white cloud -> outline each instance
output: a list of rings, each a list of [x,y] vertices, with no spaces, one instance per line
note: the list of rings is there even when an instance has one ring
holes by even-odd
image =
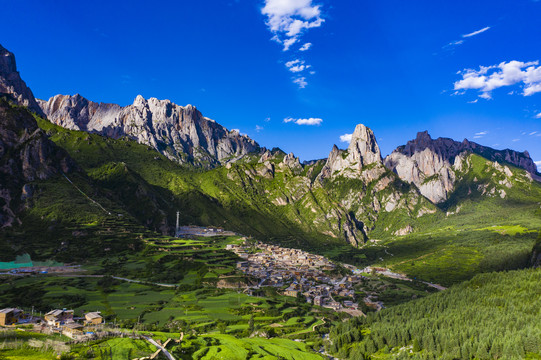
[[[538,132],[536,131],[534,131],[528,134],[531,136],[534,135]]]
[[[307,51],[312,45],[312,43],[308,43],[310,42],[303,44],[299,49],[299,51]]]
[[[298,64],[302,62],[300,61],[302,60],[297,59],[293,60],[286,62],[286,64],[285,64],[288,68]]]
[[[352,134],[344,134],[340,136],[340,141],[343,142],[350,143],[352,138]]]
[[[472,138],[477,139],[482,138],[482,136],[476,135]]]
[[[291,45],[292,45],[297,42],[297,39],[295,38],[291,38],[283,41],[283,45],[284,45],[283,51],[288,51]]]
[[[324,121],[320,118],[314,118],[296,119],[289,117],[284,119],[284,123],[287,123],[292,122],[298,125],[319,125]]]
[[[269,117],[267,117],[267,119],[266,117],[264,121],[266,122],[270,122],[271,118]]]
[[[534,161],[534,162],[536,165],[539,173],[541,170],[541,161]]]
[[[473,32],[471,33],[465,34],[461,36],[464,38],[468,38],[482,33],[490,29],[491,28],[487,26],[487,27],[481,29]]]
[[[482,131],[474,134],[477,136],[482,136],[488,134],[488,131]]]
[[[321,16],[320,5],[316,5],[312,4],[312,0],[265,0],[265,5],[260,12],[267,17],[266,23],[270,31],[274,34],[273,39],[284,46],[283,50],[286,51],[295,43],[299,40],[303,32],[311,28],[319,27],[323,24],[324,20]]]
[[[305,65],[305,61],[303,60],[296,59],[288,62],[285,64],[289,71],[290,71],[294,73],[301,72],[311,67],[311,65]]]
[[[256,132],[259,132],[264,129],[262,126],[256,125],[255,128]]]
[[[515,142],[520,141],[520,139],[516,138],[511,141]]]
[[[470,101],[467,103],[473,104],[478,102],[478,99],[474,99],[476,100]]]
[[[305,88],[308,84],[305,77],[298,77],[293,79],[293,83],[297,84],[299,87],[300,88]]]
[[[538,66],[540,61],[522,62],[514,60],[507,62],[503,62],[498,65],[486,66],[488,67],[480,66],[479,70],[470,69],[466,69],[461,72],[462,80],[454,82],[454,92],[460,94],[460,90],[476,89],[482,93],[478,96],[485,99],[491,99],[493,90],[506,86],[510,86],[523,83],[523,96],[529,96],[541,91],[541,66]]]
[[[541,112],[536,115],[535,114],[535,118],[540,119],[541,119]]]

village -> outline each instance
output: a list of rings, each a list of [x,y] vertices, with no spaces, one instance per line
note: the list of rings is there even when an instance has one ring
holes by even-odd
[[[242,260],[237,263],[237,268],[244,273],[259,280],[258,284],[250,287],[247,293],[254,293],[263,286],[269,286],[282,289],[282,294],[287,296],[296,297],[302,296],[309,303],[339,311],[349,312],[353,315],[362,315],[355,295],[354,286],[365,279],[360,270],[350,265],[342,265],[349,274],[345,275],[341,274],[336,265],[325,257],[305,252],[301,250],[281,247],[258,242],[252,243],[245,242],[241,244],[228,244],[225,249],[235,252]]]
[[[17,308],[6,308],[0,310],[0,326],[5,327],[14,326],[23,324],[28,325],[33,325],[35,331],[47,334],[61,334],[75,340],[88,339],[95,337],[96,332],[103,328],[104,320],[100,312],[87,312],[81,317],[75,317],[74,310],[62,309],[55,309],[48,312],[43,316],[38,316],[33,313],[29,314],[22,310]]]

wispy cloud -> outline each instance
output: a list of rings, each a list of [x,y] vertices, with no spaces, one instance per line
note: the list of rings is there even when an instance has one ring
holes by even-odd
[[[265,122],[269,122],[272,120],[270,119],[272,118],[268,117],[264,119]]]
[[[297,78],[293,78],[293,83],[297,84],[301,89],[306,87],[308,84],[306,80],[306,77],[295,77]]]
[[[453,41],[443,46],[442,49],[445,51],[452,51],[458,46],[464,43],[464,40],[455,40],[457,41]]]
[[[468,101],[468,103],[473,104],[478,102],[478,99],[474,99],[476,100]]]
[[[515,142],[520,141],[520,139],[518,138],[516,138],[511,141]]]
[[[298,125],[319,125],[324,121],[320,118],[301,118],[297,119],[289,117],[284,119],[284,123],[288,123],[292,122]]]
[[[344,134],[340,136],[340,140],[341,142],[350,143],[352,138],[352,134],[346,134],[348,133]]]
[[[475,36],[484,32],[490,29],[490,27],[488,26],[486,27],[481,29],[467,34],[463,34],[462,37],[463,38],[468,38],[474,36]]]
[[[476,139],[482,138],[483,136],[488,134],[488,131],[483,131],[475,133],[473,138]]]
[[[488,26],[484,28],[470,33],[461,35],[461,39],[453,41],[450,42],[442,47],[443,51],[449,52],[449,51],[453,52],[455,48],[461,45],[465,42],[464,38],[465,39],[475,36],[484,32],[490,29]]]
[[[312,45],[312,43],[308,43],[310,42],[303,44],[299,49],[299,51],[307,51]]]
[[[273,34],[273,40],[283,45],[283,50],[287,51],[294,43],[298,42],[304,32],[311,28],[316,28],[321,26],[325,20],[322,17],[320,5],[314,5],[311,0],[265,0],[265,5],[260,12],[267,17],[266,23],[269,29]]]
[[[523,96],[529,96],[541,91],[541,66],[538,66],[540,61],[522,62],[514,60],[507,62],[503,62],[498,65],[484,66],[480,66],[479,70],[469,69],[465,69],[458,73],[462,75],[462,80],[454,82],[454,91],[464,91],[470,89],[475,89],[480,91],[479,98],[491,99],[493,90],[506,86],[510,86],[523,83]]]
[[[256,125],[255,127],[255,131],[259,133],[261,131],[264,129],[262,126]]]
[[[541,119],[541,112],[536,115],[535,114],[535,118],[540,119]]]
[[[527,134],[531,136],[537,134],[537,131],[532,131],[534,132],[529,132],[531,133]]]

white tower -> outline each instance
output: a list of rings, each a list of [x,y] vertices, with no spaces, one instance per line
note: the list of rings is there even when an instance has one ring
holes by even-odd
[[[179,217],[180,212],[178,210],[176,214],[177,215],[176,220],[176,224],[175,237],[179,237],[180,232]]]

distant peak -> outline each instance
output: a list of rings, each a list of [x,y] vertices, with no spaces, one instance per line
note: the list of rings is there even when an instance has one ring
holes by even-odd
[[[425,131],[419,132],[418,131],[416,139],[419,140],[432,140],[431,136],[430,135],[426,129]]]

